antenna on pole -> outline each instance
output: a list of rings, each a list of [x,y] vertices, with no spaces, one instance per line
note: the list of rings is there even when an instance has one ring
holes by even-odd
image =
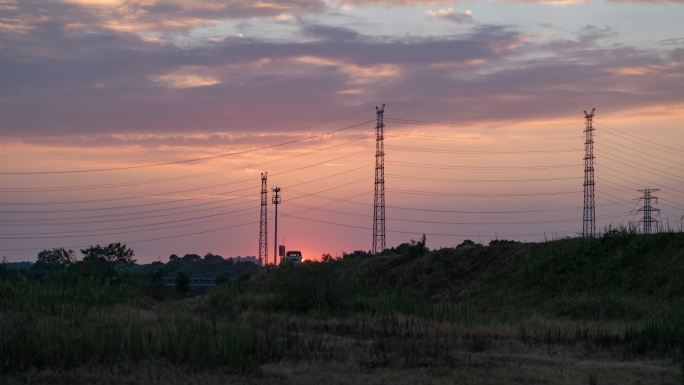
[[[659,189],[642,189],[637,191],[644,193],[640,199],[643,203],[643,208],[638,210],[639,211],[643,212],[643,220],[639,221],[643,224],[643,234],[652,234],[652,224],[660,222],[652,217],[653,212],[659,213],[661,209],[653,208],[652,201],[658,202],[658,198],[652,195],[653,192],[659,191]]]
[[[385,226],[385,190],[384,167],[384,115],[385,103],[380,107],[376,107],[376,115],[377,119],[376,130],[376,153],[374,201],[373,226],[373,231],[372,254],[378,254],[386,249]]]
[[[586,123],[584,132],[585,136],[584,176],[584,194],[583,217],[583,223],[582,236],[585,238],[592,238],[596,236],[595,223],[595,180],[594,173],[593,132],[593,119],[596,108],[592,108],[591,113],[584,112]]]
[[[268,202],[267,197],[267,172],[261,173],[260,212],[260,222],[259,245],[259,259],[265,266],[268,262],[267,242],[267,206]]]
[[[277,186],[272,190],[274,194],[272,198],[272,202],[275,206],[275,221],[274,244],[274,250],[273,254],[274,258],[274,265],[277,265],[278,247],[278,205],[282,202],[280,194],[281,188]]]

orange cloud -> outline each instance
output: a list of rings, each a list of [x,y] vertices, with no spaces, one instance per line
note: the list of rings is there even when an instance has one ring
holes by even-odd
[[[337,68],[341,72],[349,77],[349,82],[355,84],[366,84],[378,80],[386,80],[389,78],[395,78],[401,75],[402,71],[398,65],[388,64],[378,64],[370,66],[362,66],[342,61],[316,56],[299,56],[292,59],[296,62],[319,66],[328,66]]]
[[[194,74],[174,73],[168,73],[170,74],[154,75],[150,78],[153,82],[159,83],[169,88],[175,88],[182,89],[187,88],[206,87],[216,85],[222,82],[220,80],[212,76]]]

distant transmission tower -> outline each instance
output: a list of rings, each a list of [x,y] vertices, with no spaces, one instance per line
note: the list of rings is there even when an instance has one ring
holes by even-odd
[[[277,265],[278,247],[278,205],[282,203],[280,194],[281,188],[276,186],[273,190],[274,194],[272,198],[272,202],[275,206],[275,221],[274,242],[274,265]]]
[[[373,234],[372,253],[377,254],[385,250],[386,246],[385,227],[385,190],[384,167],[384,110],[385,106],[383,103],[382,107],[376,107],[377,122],[376,127],[376,153],[374,203],[373,224]]]
[[[643,234],[652,234],[652,223],[658,223],[658,220],[654,219],[652,215],[653,211],[659,213],[660,209],[653,208],[652,201],[658,202],[658,198],[652,195],[652,193],[660,189],[643,189],[641,190],[637,190],[643,193],[642,197],[640,198],[643,202],[643,208],[638,210],[639,211],[643,212],[643,220],[641,220],[643,227]]]
[[[268,260],[267,245],[267,199],[267,173],[261,173],[261,187],[260,218],[259,248],[259,258],[263,264],[267,264]]]
[[[584,112],[586,122],[586,126],[584,131],[585,135],[584,177],[584,195],[583,218],[583,223],[582,236],[585,238],[592,238],[596,235],[595,224],[595,182],[594,173],[593,132],[593,118],[596,109],[594,107],[590,113]]]

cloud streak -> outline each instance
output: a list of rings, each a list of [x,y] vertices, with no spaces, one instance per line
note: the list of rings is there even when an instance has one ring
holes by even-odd
[[[438,109],[444,118],[466,121],[510,119],[509,111],[530,111],[517,117],[566,115],[589,104],[618,110],[684,102],[684,48],[677,39],[649,50],[614,43],[620,32],[609,26],[583,26],[568,38],[538,42],[521,27],[493,25],[469,22],[463,33],[421,37],[369,35],[351,27],[332,26],[303,19],[288,20],[298,38],[283,39],[227,38],[204,41],[200,44],[181,45],[100,24],[103,10],[129,6],[127,1],[57,3],[41,8],[32,0],[20,3],[3,1],[4,10],[32,21],[23,29],[2,35],[0,58],[0,113],[3,117],[1,136],[34,140],[39,137],[171,133],[178,136],[222,132],[270,132],[276,129],[293,132],[312,122],[324,120],[331,111],[348,113],[384,100],[397,109],[425,106]],[[151,1],[136,4],[145,9],[135,20],[159,19],[179,13],[185,18],[221,17],[228,7],[211,2],[180,2],[162,3]],[[284,14],[299,15],[309,12],[321,12],[323,6],[314,1],[280,2],[278,6],[268,3],[259,7],[247,1],[233,3],[232,16],[276,18]],[[424,14],[431,18],[454,21],[466,14],[450,8],[433,8]],[[455,106],[469,106],[469,111],[453,113]],[[48,19],[37,17],[43,13],[51,13]],[[73,27],[77,22],[91,27]]]
[[[430,10],[426,11],[427,15],[433,18],[451,21],[458,24],[465,24],[473,22],[472,12],[468,10],[461,12],[457,12],[452,8],[443,8],[445,9]]]

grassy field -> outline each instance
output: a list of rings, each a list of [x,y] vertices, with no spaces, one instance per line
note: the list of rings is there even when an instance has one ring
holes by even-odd
[[[3,383],[89,384],[93,383],[214,384],[229,382],[251,384],[443,384],[683,384],[684,312],[684,234],[640,235],[611,231],[598,240],[567,239],[539,244],[507,244],[427,251],[418,244],[376,257],[359,255],[342,260],[264,270],[244,282],[224,284],[207,295],[159,298],[143,279],[129,279],[110,284],[93,278],[58,282],[42,282],[20,277],[0,279],[0,366]]]

